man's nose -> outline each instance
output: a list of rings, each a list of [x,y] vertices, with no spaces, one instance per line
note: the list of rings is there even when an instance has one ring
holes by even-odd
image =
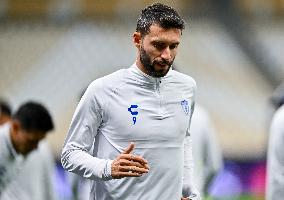
[[[166,60],[167,60],[167,61],[171,59],[171,52],[168,46],[167,48],[165,48],[162,52],[161,57]]]

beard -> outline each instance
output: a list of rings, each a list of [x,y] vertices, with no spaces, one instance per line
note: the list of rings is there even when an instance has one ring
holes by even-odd
[[[172,61],[168,61],[164,59],[163,59],[160,61],[155,60],[151,61],[151,59],[149,55],[147,53],[143,47],[142,46],[140,56],[140,60],[142,64],[147,72],[147,74],[153,77],[160,78],[158,77],[163,77],[167,74],[171,67],[174,61],[174,58]],[[155,69],[155,64],[167,65],[168,67],[164,69],[160,69],[160,70]]]

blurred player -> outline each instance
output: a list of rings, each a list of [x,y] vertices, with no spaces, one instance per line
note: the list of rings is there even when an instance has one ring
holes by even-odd
[[[221,151],[215,133],[214,129],[209,116],[205,109],[198,104],[196,104],[194,113],[192,117],[190,131],[192,136],[192,140],[194,163],[194,177],[195,183],[202,196],[207,196],[208,188],[210,184],[213,179],[223,167],[223,160]]]
[[[48,131],[53,130],[53,123],[50,115],[46,109],[40,104],[32,102],[29,102],[22,105],[13,117],[9,114],[5,113],[6,123],[0,127],[0,200],[55,200],[56,198],[53,179],[54,173],[54,161],[47,142],[43,140]],[[11,111],[7,103],[5,106]],[[2,118],[3,114],[1,111],[0,118]],[[2,101],[1,108],[5,104]]]
[[[11,109],[10,105],[5,101],[4,100],[0,100],[0,126],[4,126],[8,124],[8,123],[11,119],[12,112]]]
[[[284,195],[284,152],[283,154],[284,146],[284,89],[284,83],[275,90],[271,99],[276,111],[272,119],[269,134],[268,154],[267,157],[267,173],[266,194],[266,200],[278,200],[283,199]]]

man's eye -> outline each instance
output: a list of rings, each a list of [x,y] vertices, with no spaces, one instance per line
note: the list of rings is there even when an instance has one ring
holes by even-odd
[[[163,49],[164,47],[164,45],[159,43],[155,43],[157,44],[154,44],[154,48],[155,47],[158,49]]]
[[[173,44],[175,45],[172,45],[168,48],[173,49],[174,49],[178,47],[178,44]]]

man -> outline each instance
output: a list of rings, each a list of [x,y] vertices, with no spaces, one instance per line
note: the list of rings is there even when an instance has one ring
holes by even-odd
[[[276,111],[273,116],[269,132],[269,138],[267,158],[267,168],[266,191],[266,200],[276,200],[283,199],[284,193],[284,156],[283,152],[284,140],[284,105],[283,107],[284,101],[284,84],[277,87],[273,94],[271,99]]]
[[[6,101],[2,100],[0,100],[0,126],[1,126],[7,123],[11,118],[11,110],[10,106]]]
[[[136,62],[130,68],[120,70],[91,83],[81,100],[74,114],[69,131],[64,144],[61,160],[63,167],[67,170],[92,180],[92,186],[90,198],[94,200],[153,200],[160,199],[175,200],[179,199],[188,200],[189,195],[198,197],[197,193],[192,184],[192,161],[189,131],[190,122],[193,111],[194,99],[196,87],[195,81],[190,77],[170,69],[174,61],[181,38],[184,22],[173,8],[158,3],[147,7],[142,11],[137,23],[136,31],[133,35],[133,41],[138,51]],[[88,154],[94,143],[94,149],[92,155]]]
[[[38,143],[45,137],[47,133],[53,129],[53,123],[50,115],[46,109],[40,104],[33,102],[27,102],[21,106],[15,114],[10,120],[6,122],[5,126],[0,127],[0,200],[17,200],[36,200],[38,199],[43,200],[54,199],[54,192],[50,173],[53,169],[50,169],[52,159],[45,143]],[[39,145],[38,150],[34,151],[37,147]]]
[[[192,134],[192,138],[193,154],[195,166],[194,171],[194,181],[198,190],[200,191],[202,198],[208,194],[208,188],[213,179],[223,167],[223,162],[222,153],[220,149],[219,144],[216,137],[215,131],[212,125],[210,117],[206,110],[199,104],[195,104],[194,113],[192,117],[190,131]]]

